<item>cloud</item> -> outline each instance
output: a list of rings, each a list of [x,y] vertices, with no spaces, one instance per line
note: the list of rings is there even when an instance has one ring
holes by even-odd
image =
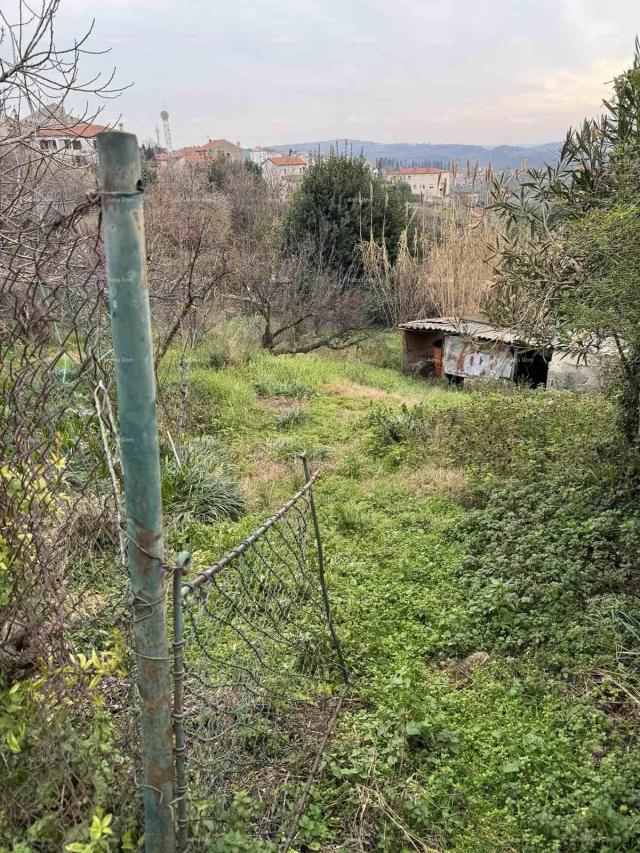
[[[598,0],[459,0],[455,5],[436,0],[320,0],[239,0],[222,6],[199,0],[111,0],[107,5],[94,0],[62,0],[62,21],[67,40],[95,15],[95,47],[112,47],[110,56],[91,59],[90,68],[118,65],[120,80],[135,83],[112,108],[125,114],[125,126],[145,138],[153,135],[161,108],[170,110],[175,144],[194,144],[213,134],[248,144],[298,141],[362,134],[384,141],[529,142],[561,138],[568,125],[599,112],[601,100],[610,92],[606,82],[628,65],[639,18],[636,0],[615,0],[615,14]]]
[[[561,0],[559,7],[560,14],[564,16],[568,29],[574,38],[579,37],[583,43],[593,47],[600,48],[608,42],[619,42],[622,35],[619,20],[612,12],[611,7],[596,0]]]

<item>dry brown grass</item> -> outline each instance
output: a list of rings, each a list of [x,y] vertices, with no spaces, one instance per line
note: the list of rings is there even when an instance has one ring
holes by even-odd
[[[427,463],[410,469],[404,468],[394,476],[403,487],[419,495],[429,492],[436,492],[448,494],[452,496],[460,496],[465,493],[467,484],[464,470],[456,467],[445,467]]]
[[[247,469],[247,475],[243,480],[243,489],[248,511],[259,511],[272,508],[280,504],[283,491],[283,482],[287,482],[295,472],[292,464],[284,461],[274,460],[264,453],[255,453],[248,462]]]
[[[332,380],[324,386],[324,390],[331,394],[359,400],[368,400],[378,402],[401,402],[411,406],[420,402],[420,398],[415,396],[405,395],[398,392],[390,392],[362,385],[346,380]]]
[[[494,217],[480,208],[467,209],[454,200],[436,208],[430,224],[410,246],[406,231],[401,239],[396,263],[391,265],[383,245],[369,242],[363,246],[364,263],[379,302],[391,324],[427,316],[475,316],[481,313],[494,273],[491,247],[495,242],[498,231]]]
[[[281,414],[291,409],[293,405],[305,412],[308,411],[308,405],[306,405],[297,397],[294,402],[291,397],[274,396],[270,397],[264,397],[260,398],[260,403],[270,410],[278,414]]]

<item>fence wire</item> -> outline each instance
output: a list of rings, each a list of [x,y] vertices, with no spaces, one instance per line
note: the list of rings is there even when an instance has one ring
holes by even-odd
[[[85,193],[96,177],[90,168],[85,169],[85,186],[62,195],[51,190],[65,179],[63,166],[52,161],[34,177],[34,167],[21,163],[0,146],[0,324],[0,746],[6,784],[0,786],[0,840],[6,845],[29,838],[41,850],[59,850],[75,826],[91,818],[100,786],[111,786],[113,767],[100,756],[103,749],[123,757],[115,772],[133,780],[133,767],[126,757],[134,754],[126,655],[128,616],[120,494],[120,473],[112,389],[113,358],[97,210]],[[101,799],[105,808],[115,812],[127,795],[122,791]]]
[[[271,842],[282,850],[289,850],[314,775],[346,691],[347,675],[337,637],[333,629],[324,578],[311,478],[284,506],[247,539],[212,566],[181,585],[175,583],[176,715],[178,832],[180,849],[209,850],[213,839],[239,824],[250,839]]]

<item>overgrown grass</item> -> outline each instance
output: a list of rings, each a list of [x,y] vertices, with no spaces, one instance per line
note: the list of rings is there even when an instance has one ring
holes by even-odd
[[[167,452],[162,469],[162,496],[164,512],[172,525],[181,526],[192,520],[206,524],[210,524],[221,519],[237,519],[244,511],[244,502],[240,485],[230,468],[224,449],[216,441],[206,436],[189,440],[179,457]]]
[[[262,397],[279,397],[305,398],[311,396],[311,388],[305,383],[292,379],[280,380],[275,377],[270,372],[266,372],[265,376],[253,380],[253,386],[257,394]]]
[[[361,363],[362,353],[274,357],[258,354],[216,367],[194,366],[188,373],[187,436],[214,435],[242,480],[248,514],[235,522],[230,516],[210,524],[196,511],[174,543],[193,548],[196,566],[210,562],[243,537],[302,482],[298,452],[307,451],[324,474],[316,488],[334,614],[353,675],[353,699],[341,716],[321,777],[315,782],[295,844],[299,850],[358,851],[452,850],[461,853],[504,851],[633,851],[640,845],[640,673],[637,668],[640,615],[635,593],[640,515],[619,487],[613,408],[600,396],[494,388],[454,389],[404,377],[392,365],[398,341],[387,337],[386,351]],[[220,850],[255,849],[243,834],[252,809],[244,803],[227,817],[229,833]]]
[[[279,430],[287,430],[304,423],[308,416],[305,410],[299,406],[295,405],[283,410],[276,419],[276,425]]]

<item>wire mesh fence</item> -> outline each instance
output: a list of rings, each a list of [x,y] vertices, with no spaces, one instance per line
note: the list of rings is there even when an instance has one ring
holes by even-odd
[[[42,183],[25,181],[23,173],[0,197],[0,697],[0,747],[5,783],[0,788],[0,847],[10,849],[26,840],[42,851],[60,850],[69,842],[83,843],[88,823],[107,813],[115,837],[136,846],[144,829],[146,850],[159,851],[165,826],[177,815],[181,848],[205,849],[237,818],[248,836],[288,849],[344,696],[348,676],[331,620],[311,478],[305,464],[305,486],[251,536],[210,568],[188,578],[174,573],[175,709],[177,795],[172,803],[170,726],[160,726],[166,757],[162,791],[155,781],[161,746],[145,733],[144,720],[169,717],[165,611],[165,577],[160,535],[142,540],[137,533],[149,494],[144,469],[137,482],[130,469],[149,430],[130,420],[119,435],[113,374],[119,374],[118,407],[121,421],[129,397],[137,404],[141,389],[121,365],[135,361],[111,328],[108,297],[114,274],[107,276],[99,234],[101,217],[131,205],[140,192],[91,191],[84,198],[47,196]],[[140,554],[154,559],[146,575],[159,589],[150,599],[132,570]],[[117,283],[130,288],[128,256],[110,249],[127,270]],[[121,494],[128,471],[129,504],[124,508]],[[163,629],[151,636],[150,611]],[[138,361],[152,363],[151,341]],[[145,292],[140,238],[140,293]],[[155,471],[159,448],[150,447]],[[163,690],[161,704],[151,693]],[[162,849],[174,850],[171,837]]]
[[[48,194],[46,182],[22,175],[19,181],[2,184],[0,251],[0,710],[2,721],[0,748],[8,778],[0,793],[3,841],[25,837],[38,841],[40,850],[57,850],[69,827],[86,819],[98,784],[109,784],[111,770],[101,769],[96,750],[134,736],[126,659],[129,614],[121,516],[119,450],[111,384],[113,361],[102,253],[98,238],[98,212],[90,201]],[[133,765],[125,761],[119,769],[124,778],[133,776]],[[102,698],[107,689],[114,714],[105,713]],[[133,755],[131,743],[120,754]]]
[[[309,477],[303,487],[255,532],[210,567],[182,581],[182,568],[190,569],[184,554],[178,562],[174,584],[175,710],[177,778],[178,849],[205,850],[234,823],[234,814],[241,813],[243,830],[250,837],[289,850],[311,784],[346,691],[348,676],[337,637],[333,628],[324,575],[322,549],[313,500],[313,477]]]

